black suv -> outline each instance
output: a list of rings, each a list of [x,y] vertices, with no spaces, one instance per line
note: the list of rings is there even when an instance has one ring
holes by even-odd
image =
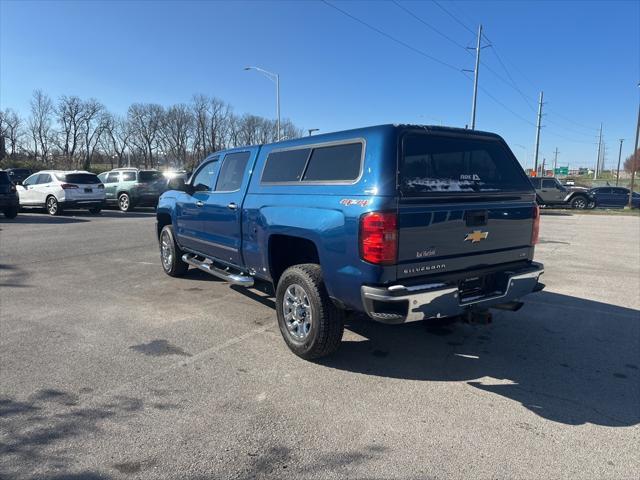
[[[23,181],[33,173],[32,169],[24,168],[11,168],[4,170],[9,176],[12,183],[16,185]]]
[[[0,171],[0,210],[4,213],[5,217],[12,219],[17,216],[19,208],[19,200],[15,185],[10,179],[9,174],[5,171]]]

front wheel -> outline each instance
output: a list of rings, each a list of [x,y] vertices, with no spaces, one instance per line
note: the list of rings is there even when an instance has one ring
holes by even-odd
[[[334,305],[328,295],[323,280],[321,267],[316,264],[302,264],[288,268],[282,275],[278,283],[276,294],[276,308],[279,327],[282,335],[287,345],[295,354],[304,359],[311,360],[330,355],[339,348],[344,328],[344,313]]]
[[[53,216],[59,215],[61,212],[61,208],[55,196],[49,196],[46,201],[46,209],[49,214]]]
[[[588,199],[586,197],[582,196],[577,196],[572,199],[570,204],[573,209],[585,209],[588,207],[589,203]]]
[[[175,277],[181,276],[185,274],[190,266],[182,261],[182,255],[184,254],[177,244],[174,237],[173,230],[171,225],[167,225],[161,231],[159,240],[160,246],[161,261],[163,269],[168,275]]]

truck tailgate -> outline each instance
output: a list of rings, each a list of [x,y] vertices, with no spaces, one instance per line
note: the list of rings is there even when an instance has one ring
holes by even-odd
[[[401,202],[399,206],[398,221],[398,258],[397,277],[401,278],[466,269],[526,259],[529,255],[532,231],[532,205],[524,203],[506,205],[499,202],[488,204],[452,205],[435,207],[426,203]]]

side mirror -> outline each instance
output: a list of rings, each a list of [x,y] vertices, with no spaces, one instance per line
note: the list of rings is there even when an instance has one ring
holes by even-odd
[[[15,183],[15,185],[23,185],[23,181],[21,180],[17,180]]]
[[[175,190],[179,191],[188,192],[190,189],[190,185],[188,185],[185,181],[183,177],[176,177],[169,180],[168,184],[168,188],[171,190]]]

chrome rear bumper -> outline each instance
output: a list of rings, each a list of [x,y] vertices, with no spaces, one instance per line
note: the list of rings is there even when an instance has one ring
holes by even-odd
[[[384,323],[396,324],[432,318],[450,317],[462,314],[466,309],[484,309],[489,308],[493,305],[501,304],[515,300],[536,290],[539,278],[544,272],[544,267],[541,263],[532,262],[530,266],[518,271],[506,271],[502,288],[489,294],[485,295],[462,299],[457,285],[442,283],[434,283],[411,286],[395,285],[384,287],[362,286],[361,291],[362,301],[366,312],[372,319]]]

